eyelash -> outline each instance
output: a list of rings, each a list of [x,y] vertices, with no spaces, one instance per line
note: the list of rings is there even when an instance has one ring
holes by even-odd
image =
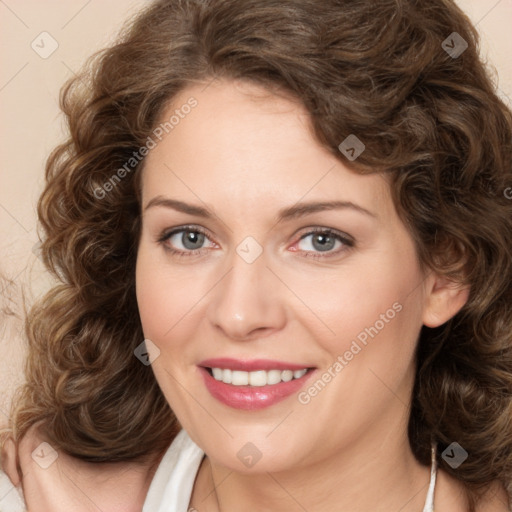
[[[341,241],[346,247],[337,251],[321,253],[323,252],[307,251],[301,256],[316,259],[323,259],[336,256],[343,252],[355,247],[355,243],[353,239],[337,231],[330,228],[313,228],[300,237],[297,243],[310,235],[323,234]],[[183,226],[169,231],[165,231],[158,237],[157,242],[162,245],[165,250],[177,257],[191,257],[200,254],[204,248],[186,251],[177,250],[164,243],[177,233],[186,232],[200,233],[209,238],[205,230],[197,226]]]

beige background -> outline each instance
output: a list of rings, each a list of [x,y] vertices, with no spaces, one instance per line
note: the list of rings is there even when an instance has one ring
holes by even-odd
[[[3,302],[17,313],[16,317],[0,313],[0,427],[7,422],[9,406],[13,390],[22,380],[21,370],[23,359],[22,312],[19,305],[21,289],[25,291],[30,302],[51,285],[51,280],[45,273],[34,249],[37,239],[35,205],[42,188],[44,163],[49,152],[63,137],[63,124],[58,108],[59,89],[66,79],[79,69],[87,56],[111,42],[124,20],[149,2],[138,0],[69,0],[65,2],[53,0],[0,0],[0,48],[2,65],[0,69],[0,124],[2,164],[0,172],[0,272],[12,280],[12,285],[2,284]],[[458,4],[465,10],[476,25],[482,37],[482,56],[488,61],[502,97],[510,104],[512,96],[512,0],[458,0]],[[58,44],[58,48],[48,58],[42,58],[30,45],[37,45],[40,53],[51,49],[51,44]],[[42,31],[51,34],[41,36]]]

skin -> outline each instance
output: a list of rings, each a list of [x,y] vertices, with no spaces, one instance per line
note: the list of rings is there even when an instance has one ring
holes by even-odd
[[[243,82],[217,81],[208,86],[193,85],[176,97],[164,118],[193,95],[199,105],[149,153],[142,176],[143,225],[136,268],[137,296],[144,333],[161,351],[151,367],[167,399],[188,434],[207,454],[197,478],[191,503],[199,512],[256,507],[260,510],[419,510],[423,506],[430,471],[416,462],[407,442],[407,424],[414,373],[413,355],[421,325],[439,326],[453,316],[467,300],[468,291],[441,277],[420,269],[413,240],[395,211],[386,179],[380,175],[359,176],[317,143],[312,134],[306,110],[299,104]],[[296,395],[261,411],[242,411],[225,406],[208,393],[196,365],[205,358],[274,359],[316,367],[320,376],[367,326],[371,326],[397,301],[403,308],[308,405],[299,404]],[[371,216],[349,208],[323,211],[277,223],[277,211],[300,202],[341,200],[369,209]],[[166,247],[185,252],[182,232],[160,243],[161,233],[192,224],[208,233],[198,253],[177,258]],[[314,234],[301,239],[313,227],[330,228],[350,235],[356,244],[351,248],[339,242],[330,250],[331,258],[313,245]],[[204,207],[213,213],[209,219],[161,206],[146,207],[157,195]],[[263,248],[263,253],[250,265],[236,253],[236,247],[249,235]],[[263,456],[251,469],[244,466],[236,454],[247,442],[254,444]],[[305,254],[323,256],[316,260]]]
[[[17,447],[11,439],[6,442],[1,453],[2,467],[15,486],[20,486],[29,512],[97,512],[101,510],[105,512],[140,512],[160,458],[143,464],[139,462],[127,463],[92,463],[83,461],[59,451],[56,460],[48,467],[42,467],[36,463],[32,456],[33,452],[37,453],[42,442],[48,442],[36,424],[30,428]]]
[[[406,431],[414,372],[413,355],[421,325],[439,326],[455,314],[467,300],[468,291],[440,276],[420,269],[412,239],[395,212],[386,180],[380,175],[359,176],[317,144],[311,132],[306,111],[298,104],[243,83],[218,81],[208,86],[189,87],[176,97],[163,118],[193,95],[199,104],[147,157],[142,178],[143,209],[157,194],[209,208],[217,216],[207,220],[159,206],[144,210],[136,273],[138,302],[144,333],[161,351],[151,366],[166,397],[188,434],[206,453],[196,478],[190,506],[201,512],[255,509],[268,512],[281,510],[418,512],[423,509],[430,471],[416,462],[409,448]],[[29,511],[140,511],[159,459],[149,463],[90,464],[62,453],[49,469],[41,469],[30,455],[45,439],[34,425],[19,443],[6,442],[2,454],[2,466],[15,485],[22,485]],[[321,375],[366,327],[371,326],[397,301],[403,308],[326,387],[305,406],[294,396],[259,412],[230,409],[210,396],[198,374],[197,363],[208,357],[267,358],[314,366]],[[172,257],[157,240],[163,230],[190,224],[203,227],[209,235],[199,256]],[[277,211],[301,201],[349,200],[374,213],[375,217],[350,209],[324,211],[276,224]],[[331,252],[341,251],[333,258],[305,258],[304,253],[317,252],[310,236],[299,241],[313,226],[338,230],[356,239],[352,250],[338,242]],[[436,510],[468,511],[461,484],[439,469],[435,497]],[[508,512],[504,487],[494,484],[478,508],[478,512]],[[251,265],[238,256],[235,248],[247,236],[254,237],[264,251]],[[248,441],[254,444],[263,456],[251,469],[243,466],[236,454]],[[178,235],[164,242],[184,251]]]

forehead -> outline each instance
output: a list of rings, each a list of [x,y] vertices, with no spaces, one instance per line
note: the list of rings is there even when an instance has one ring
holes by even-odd
[[[167,195],[184,200],[197,199],[211,200],[222,206],[233,204],[249,208],[278,207],[292,204],[300,200],[328,200],[337,199],[358,202],[365,207],[383,210],[391,208],[388,182],[379,174],[361,175],[350,169],[317,142],[313,134],[309,115],[303,105],[293,99],[275,95],[256,85],[245,82],[219,81],[208,84],[195,85],[183,89],[166,108],[159,121],[160,127],[174,115],[174,122],[179,118],[146,157],[142,179],[143,200],[144,204],[155,195]],[[183,108],[192,97],[197,104],[193,109]]]

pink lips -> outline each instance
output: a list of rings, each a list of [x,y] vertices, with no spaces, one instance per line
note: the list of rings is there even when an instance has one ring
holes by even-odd
[[[218,368],[244,371],[269,370],[275,369],[280,370],[302,370],[308,366],[269,360],[241,360],[225,358],[203,360],[198,366],[207,389],[213,397],[229,407],[246,410],[256,410],[268,407],[285,399],[298,391],[315,371],[311,370],[300,378],[277,384],[257,387],[249,386],[236,386],[218,381],[211,376],[207,368]]]

